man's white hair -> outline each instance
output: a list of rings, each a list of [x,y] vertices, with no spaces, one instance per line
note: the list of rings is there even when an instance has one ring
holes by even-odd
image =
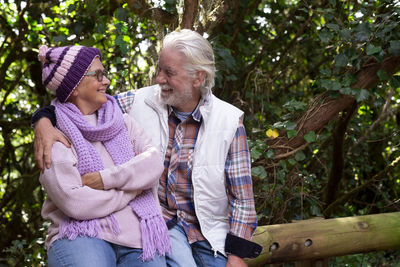
[[[208,41],[198,33],[194,31],[186,29],[175,31],[166,35],[163,41],[163,47],[168,47],[180,52],[186,57],[186,63],[184,67],[192,77],[198,71],[204,71],[204,79],[200,89],[202,95],[206,95],[210,93],[213,86],[214,86],[215,72],[216,72],[215,65],[214,55],[212,47]]]

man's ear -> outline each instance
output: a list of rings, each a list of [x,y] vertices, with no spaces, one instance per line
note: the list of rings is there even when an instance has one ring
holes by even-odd
[[[202,84],[204,80],[205,76],[205,72],[203,71],[197,71],[195,75],[195,78],[193,82],[193,86],[196,88],[199,88]]]

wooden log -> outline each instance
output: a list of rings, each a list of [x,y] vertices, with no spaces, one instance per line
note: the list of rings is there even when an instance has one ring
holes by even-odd
[[[400,248],[400,212],[370,215],[329,219],[312,219],[286,224],[261,226],[257,228],[252,240],[265,247],[258,258],[245,260],[250,267],[259,266],[264,266],[268,263],[279,263],[328,258],[328,257],[370,252],[375,251]]]

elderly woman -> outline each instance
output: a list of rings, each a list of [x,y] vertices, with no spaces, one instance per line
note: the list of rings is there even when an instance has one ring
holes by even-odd
[[[163,170],[162,158],[159,152],[151,145],[151,141],[136,122],[127,115],[122,114],[114,98],[106,94],[106,90],[110,83],[102,64],[100,51],[95,48],[80,46],[56,47],[50,49],[46,46],[42,46],[39,51],[39,59],[43,64],[42,74],[43,83],[49,90],[55,91],[57,98],[52,102],[55,107],[57,127],[69,140],[73,145],[69,148],[60,143],[53,144],[52,153],[52,166],[41,173],[40,180],[48,195],[42,209],[42,217],[51,222],[46,242],[49,266],[165,266],[165,253],[171,251],[167,228],[162,218],[156,193],[156,186]],[[102,181],[94,185],[92,181]]]

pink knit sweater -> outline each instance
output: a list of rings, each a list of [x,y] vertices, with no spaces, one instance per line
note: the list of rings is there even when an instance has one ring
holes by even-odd
[[[133,145],[136,156],[129,161],[119,166],[115,166],[111,157],[101,142],[91,142],[99,153],[105,167],[100,173],[102,177],[105,190],[95,190],[83,185],[77,167],[77,156],[73,147],[69,148],[58,142],[53,145],[52,152],[52,161],[51,168],[44,171],[40,177],[40,181],[47,193],[47,198],[42,208],[42,217],[51,222],[46,241],[46,249],[50,247],[51,243],[58,239],[58,228],[66,216],[81,220],[105,217],[113,212],[121,231],[119,235],[115,236],[104,219],[99,219],[102,230],[101,239],[117,244],[134,248],[141,248],[141,238],[139,220],[128,204],[137,194],[138,190],[142,190],[152,188],[154,196],[158,200],[156,187],[163,170],[162,156],[158,150],[151,145],[151,141],[145,134],[143,130],[132,118],[125,114],[124,118],[130,140]],[[89,123],[96,125],[96,114],[85,116]]]

